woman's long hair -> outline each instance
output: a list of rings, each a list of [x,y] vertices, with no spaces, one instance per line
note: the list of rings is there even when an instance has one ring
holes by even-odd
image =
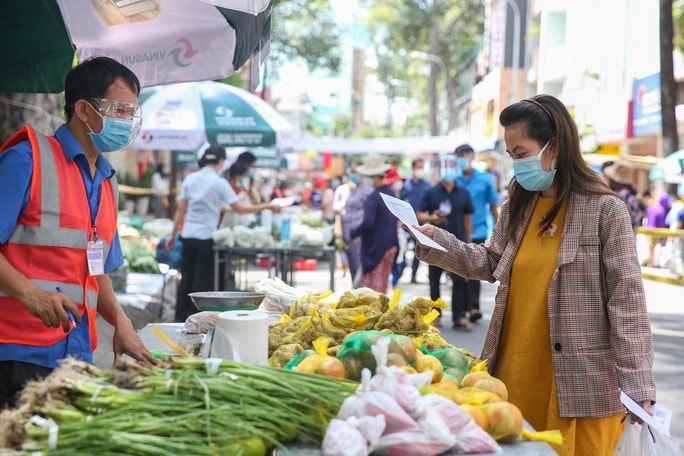
[[[499,122],[505,128],[522,122],[525,135],[538,143],[541,147],[549,141],[554,141],[558,151],[556,162],[556,174],[554,178],[557,189],[555,200],[551,209],[542,219],[538,226],[540,230],[551,222],[557,215],[564,201],[571,192],[603,194],[614,194],[599,175],[587,165],[582,155],[577,127],[569,112],[562,102],[553,96],[541,94],[513,104],[505,108],[499,116]],[[512,241],[519,226],[524,223],[523,216],[526,208],[531,204],[536,192],[527,191],[513,178],[509,184],[510,226],[507,236],[508,241]]]

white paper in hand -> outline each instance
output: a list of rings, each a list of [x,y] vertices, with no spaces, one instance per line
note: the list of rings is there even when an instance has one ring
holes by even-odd
[[[290,197],[274,198],[271,202],[271,203],[283,208],[291,206],[296,203],[297,197],[298,196],[288,196]]]
[[[621,401],[629,411],[643,420],[643,421],[667,436],[670,436],[670,426],[672,415],[672,411],[667,409],[661,408],[654,405],[651,407],[652,417],[637,403],[621,390],[620,394]]]
[[[421,245],[428,247],[434,248],[438,250],[446,252],[447,250],[433,240],[426,236],[421,232],[415,229],[414,227],[419,225],[415,212],[410,204],[397,198],[381,193],[380,194],[385,204],[393,215],[395,215],[399,220],[405,224],[408,229]]]

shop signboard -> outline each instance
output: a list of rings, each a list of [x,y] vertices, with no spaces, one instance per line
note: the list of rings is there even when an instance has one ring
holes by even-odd
[[[654,133],[661,131],[660,75],[661,74],[657,73],[634,81],[632,96],[633,109],[632,116],[632,136],[640,136],[645,134]]]

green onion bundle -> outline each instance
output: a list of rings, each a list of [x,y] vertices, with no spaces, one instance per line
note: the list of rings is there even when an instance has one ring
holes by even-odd
[[[95,454],[102,456],[111,454],[152,455],[185,454],[202,455],[231,454],[262,455],[275,446],[285,450],[285,444],[300,437],[320,444],[330,420],[334,418],[344,399],[355,392],[356,385],[335,378],[231,362],[193,358],[170,358],[160,367],[144,367],[131,362],[120,362],[112,370],[104,371],[82,362],[69,360],[44,380],[27,385],[16,409],[3,411],[0,415],[0,452],[4,449],[26,454],[39,451],[47,455]]]

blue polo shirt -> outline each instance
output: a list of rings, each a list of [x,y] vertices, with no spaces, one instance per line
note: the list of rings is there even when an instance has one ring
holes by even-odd
[[[28,205],[33,171],[33,161],[30,143],[25,141],[0,153],[0,180],[3,184],[3,196],[0,200],[0,244],[6,243],[14,230],[17,221]],[[92,363],[92,350],[90,344],[90,335],[87,318],[82,318],[80,323],[62,340],[51,346],[33,346],[17,344],[0,344],[0,361],[15,360],[28,362],[51,368],[58,368],[58,361],[69,355],[73,355]],[[89,161],[76,139],[66,125],[61,125],[53,135],[61,145],[67,160],[76,162],[81,173],[88,198],[91,218],[93,224],[97,215],[102,189],[101,185],[104,180],[112,177],[115,173],[114,168],[104,156],[100,155],[97,160],[95,177],[91,177]],[[123,264],[123,257],[117,229],[103,268],[107,274]]]
[[[421,204],[419,211],[431,214],[435,211],[439,209],[441,203],[447,200],[451,203],[451,212],[446,218],[446,222],[435,226],[444,229],[453,234],[462,241],[466,241],[464,219],[464,215],[473,213],[474,209],[469,192],[464,188],[457,184],[451,191],[447,191],[441,182],[428,190]]]
[[[414,181],[412,177],[405,180],[401,190],[400,199],[407,201],[416,211],[419,208],[426,193],[431,187],[430,183],[425,179],[421,179],[417,182]]]
[[[467,179],[465,175],[458,176],[457,181],[458,185],[467,189],[471,197],[474,209],[472,216],[472,239],[487,239],[493,226],[493,219],[490,227],[490,204],[499,204],[499,196],[492,177],[487,173],[474,169],[471,174]]]

